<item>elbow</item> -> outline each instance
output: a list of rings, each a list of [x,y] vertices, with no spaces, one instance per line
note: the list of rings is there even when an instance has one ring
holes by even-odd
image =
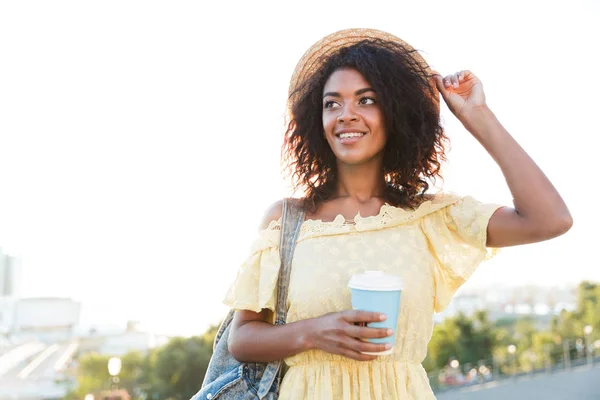
[[[554,219],[551,223],[547,223],[543,229],[542,236],[544,236],[544,239],[551,239],[560,236],[564,234],[570,230],[573,224],[573,219],[568,210],[565,214]]]
[[[559,218],[555,224],[554,231],[557,237],[564,234],[570,230],[573,224],[573,219],[570,213],[567,211],[564,215]]]
[[[228,338],[227,344],[229,353],[239,362],[245,362],[248,360],[245,360],[244,347],[238,339],[238,335],[232,335],[232,332],[230,332]]]
[[[227,343],[229,353],[240,363],[257,362],[261,361],[253,358],[257,356],[253,352],[252,344],[248,340],[247,332],[241,332],[238,330],[236,330],[234,335],[230,332]]]
[[[562,229],[561,234],[563,234],[569,231],[573,225],[573,219],[570,213],[567,212],[566,216],[563,218],[561,228]]]

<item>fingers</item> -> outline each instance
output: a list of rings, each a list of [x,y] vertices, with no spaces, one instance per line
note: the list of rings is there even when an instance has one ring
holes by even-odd
[[[434,75],[435,82],[438,90],[441,92],[445,90],[443,78],[440,74],[435,74],[437,75]]]
[[[371,323],[380,322],[386,319],[386,316],[376,312],[371,312],[359,310],[350,310],[342,312],[329,314],[322,317],[327,322],[322,324],[317,343],[315,347],[333,354],[338,354],[355,360],[362,361],[374,360],[377,356],[366,354],[362,352],[377,353],[383,352],[392,348],[392,344],[380,343],[372,343],[366,340],[376,338],[384,338],[393,335],[393,330],[386,328],[373,328],[366,326],[357,326],[357,323]]]
[[[346,331],[349,336],[356,338],[366,338],[364,339],[373,338],[383,338],[388,337],[393,335],[393,330],[385,328],[374,328],[354,326],[349,326]]]
[[[374,359],[378,356],[369,354],[364,354],[364,352],[372,353],[376,353],[385,351],[391,348],[391,344],[379,344],[367,342],[352,338],[346,338],[342,344],[341,351],[342,355],[349,356],[352,358],[359,360],[367,360]]]
[[[445,78],[440,75],[436,75],[435,78],[436,86],[438,90],[444,99],[445,100],[447,101],[447,97],[449,93],[449,89],[446,88],[447,82],[446,78]]]
[[[455,89],[459,87],[459,80],[457,72],[456,74],[451,75],[452,85]]]
[[[352,345],[351,349],[362,353],[379,353],[391,349],[391,344],[373,343],[359,340],[355,339]]]
[[[340,353],[340,355],[358,361],[372,361],[378,358],[374,355],[364,354],[357,351],[346,348],[344,348]]]
[[[458,73],[454,73],[456,74],[449,75],[444,78],[444,85],[446,89],[453,88],[455,89],[459,87]]]
[[[349,323],[349,324],[343,328],[348,336],[356,338],[382,338],[392,336],[394,332],[392,329],[384,328],[375,328],[364,326],[370,322],[380,322],[386,319],[385,315],[379,313],[357,310],[352,310],[343,313],[345,321]]]
[[[342,313],[343,319],[349,323],[362,322],[379,322],[383,321],[387,318],[384,314],[373,312],[358,310],[349,310]]]
[[[466,70],[462,70],[453,74],[443,77],[439,74],[435,75],[437,87],[440,92],[445,92],[452,89],[457,89],[460,85],[462,83],[470,79],[472,75],[471,71]]]

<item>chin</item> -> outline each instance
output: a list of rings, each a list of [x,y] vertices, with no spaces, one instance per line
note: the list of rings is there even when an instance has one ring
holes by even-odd
[[[357,166],[365,164],[377,158],[379,154],[367,154],[363,153],[357,154],[351,154],[345,153],[347,154],[335,154],[337,159],[338,163],[345,165],[353,166]]]

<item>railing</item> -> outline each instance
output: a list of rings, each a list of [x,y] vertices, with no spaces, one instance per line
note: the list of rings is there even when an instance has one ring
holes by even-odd
[[[524,353],[532,355],[530,358],[521,354],[510,354],[502,359],[480,360],[470,363],[461,364],[454,360],[449,362],[447,366],[440,370],[433,371],[428,374],[430,383],[434,392],[439,393],[451,389],[509,379],[516,379],[527,376],[531,377],[542,374],[551,374],[584,366],[592,367],[596,364],[600,364],[600,355],[594,354],[593,350],[586,353],[578,346],[572,346],[566,341],[562,349],[546,350],[544,356],[539,356],[531,351]]]

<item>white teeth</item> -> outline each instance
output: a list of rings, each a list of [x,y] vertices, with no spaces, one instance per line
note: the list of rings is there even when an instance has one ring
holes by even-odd
[[[347,138],[359,137],[363,136],[363,133],[357,132],[351,132],[347,133],[343,133],[338,136],[342,139]]]

